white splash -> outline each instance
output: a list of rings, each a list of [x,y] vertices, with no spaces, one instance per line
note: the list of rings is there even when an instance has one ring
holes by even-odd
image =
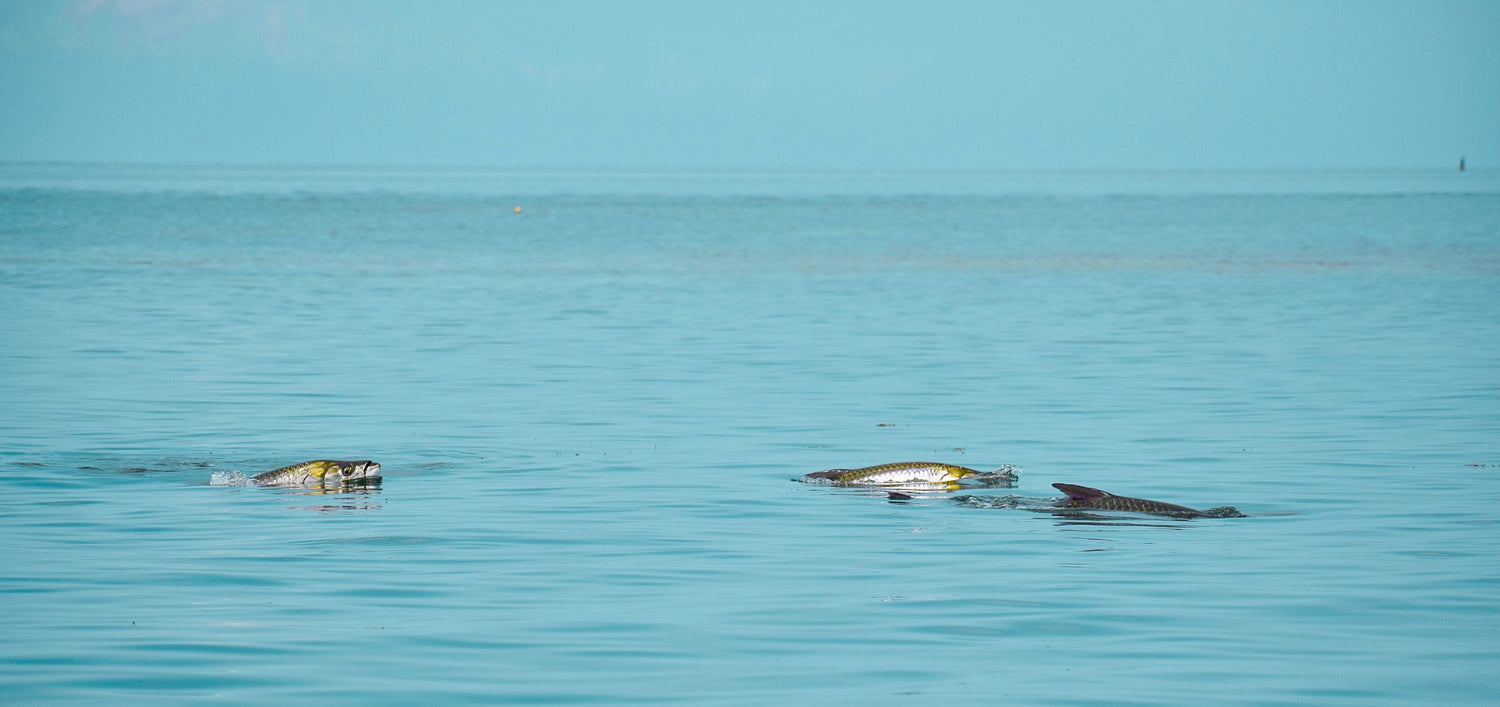
[[[242,472],[238,471],[214,471],[211,476],[210,483],[211,486],[247,486],[252,485],[250,478]]]

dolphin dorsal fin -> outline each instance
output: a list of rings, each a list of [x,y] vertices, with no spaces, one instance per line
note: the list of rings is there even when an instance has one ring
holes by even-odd
[[[1052,485],[1060,491],[1068,495],[1069,499],[1081,501],[1092,501],[1112,496],[1110,494],[1101,490],[1089,487],[1063,483],[1053,483]]]

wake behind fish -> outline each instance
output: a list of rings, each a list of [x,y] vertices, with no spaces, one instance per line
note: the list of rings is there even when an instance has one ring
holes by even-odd
[[[211,476],[210,481],[210,486],[242,487],[254,485],[250,477],[240,471],[214,471]]]

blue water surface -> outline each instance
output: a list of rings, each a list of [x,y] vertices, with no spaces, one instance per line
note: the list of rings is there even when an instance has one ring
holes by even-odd
[[[0,703],[13,704],[1041,704],[1495,704],[1500,689],[1500,174],[1404,171],[1197,173],[539,173],[436,170],[7,164],[0,167]],[[940,494],[894,503],[877,494],[791,482],[808,471],[919,459],[983,468],[1022,466],[1015,494],[1044,503],[1061,481],[1198,507],[1235,505],[1250,518],[1185,520],[1116,514],[1098,520],[957,504]],[[374,458],[385,468],[380,488],[328,493],[213,484],[216,474],[255,473],[310,458]]]

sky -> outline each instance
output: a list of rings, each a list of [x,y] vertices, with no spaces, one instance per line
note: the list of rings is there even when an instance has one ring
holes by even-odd
[[[256,0],[0,0],[0,161],[458,166],[529,169],[804,169],[825,170],[1198,169],[1449,167],[1500,165],[1500,0],[1180,2],[830,1],[681,2]]]

